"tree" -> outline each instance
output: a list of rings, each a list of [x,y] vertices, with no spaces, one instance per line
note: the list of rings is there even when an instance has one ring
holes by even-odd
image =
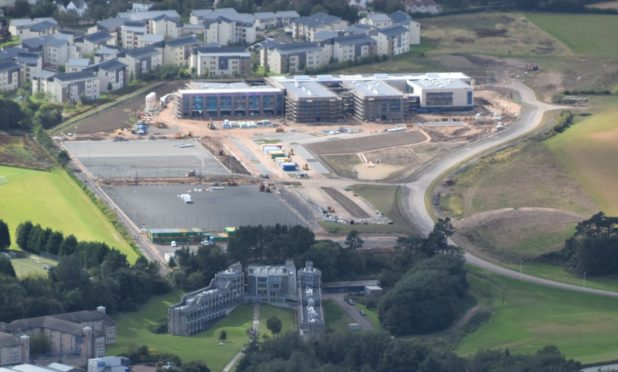
[[[28,243],[30,231],[32,230],[33,226],[33,225],[30,221],[26,221],[26,222],[19,225],[17,229],[17,236],[16,240],[17,244],[22,250],[27,251],[28,249]]]
[[[3,255],[0,255],[0,279],[3,275],[15,278],[16,274],[9,258]]]
[[[275,316],[272,316],[267,319],[267,327],[271,332],[272,334],[277,335],[281,332],[282,328],[282,322],[279,318]]]
[[[224,330],[223,329],[220,333],[219,338],[220,341],[225,341],[227,338],[227,332]]]
[[[360,234],[357,230],[353,230],[348,233],[348,234],[344,243],[345,247],[351,250],[358,250],[362,248],[364,242],[362,238],[361,239]]]
[[[70,235],[65,238],[60,247],[59,254],[62,255],[70,255],[74,253],[77,246],[77,240],[75,236],[74,235]]]
[[[13,17],[18,18],[22,18],[26,17],[30,15],[30,6],[27,0],[16,0],[15,3],[12,13]]]
[[[11,244],[10,234],[9,232],[8,225],[2,220],[0,220],[0,249],[4,249],[8,248]]]
[[[49,340],[45,333],[41,332],[33,335],[30,340],[30,352],[32,356],[38,356],[48,354],[51,350],[51,345]]]

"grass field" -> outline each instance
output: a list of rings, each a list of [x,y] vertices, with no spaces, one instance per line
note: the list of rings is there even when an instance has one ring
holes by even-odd
[[[529,13],[525,16],[536,25],[567,45],[572,50],[579,55],[592,56],[605,56],[618,57],[618,37],[618,15],[602,15],[568,14]]]
[[[618,193],[615,186],[618,182],[618,167],[616,161],[618,157],[618,106],[618,99],[614,99],[614,106],[607,110],[589,117],[577,123],[563,133],[548,140],[547,145],[560,161],[563,166],[571,172],[577,180],[591,196],[597,206],[610,215],[618,215]]]
[[[528,284],[474,269],[469,276],[471,290],[480,302],[489,304],[495,309],[492,317],[476,331],[464,337],[456,350],[464,356],[485,349],[508,349],[512,352],[521,353],[532,353],[548,344],[556,345],[569,358],[574,358],[583,362],[590,362],[612,360],[618,358],[618,350],[615,346],[618,341],[618,314],[615,310],[618,305],[618,299],[613,299],[576,293]]]
[[[441,206],[453,216],[458,218],[467,217],[480,212],[505,208],[540,207],[561,209],[578,213],[587,214],[593,213],[597,208],[583,188],[562,165],[544,142],[532,141],[526,144],[485,157],[476,164],[471,166],[454,178],[455,186],[451,187],[441,200]]]
[[[183,362],[190,361],[204,361],[214,371],[220,371],[249,340],[246,331],[252,327],[253,310],[251,305],[242,305],[227,317],[222,319],[216,323],[208,330],[189,337],[175,336],[168,334],[154,334],[147,328],[158,324],[166,319],[168,306],[177,302],[182,294],[176,292],[163,296],[153,297],[137,312],[120,314],[115,317],[117,324],[117,343],[107,349],[107,355],[119,355],[124,354],[130,344],[141,345],[146,345],[161,352],[177,354]],[[223,345],[219,345],[219,335],[222,330],[226,330],[227,338]]]
[[[583,278],[575,275],[565,270],[561,267],[551,264],[531,262],[523,262],[521,266],[517,264],[508,264],[505,266],[517,271],[521,270],[524,273],[540,277],[580,286],[584,285]],[[586,287],[608,290],[618,291],[618,276],[595,277],[587,276],[585,283]]]
[[[393,186],[371,185],[365,184],[351,185],[351,189],[355,192],[392,221],[393,221],[393,225],[377,225],[380,226],[391,226],[395,227],[397,231],[408,234],[416,234],[416,231],[412,230],[399,208],[397,203],[397,199],[399,196],[399,186]]]
[[[353,323],[354,322],[344,311],[341,307],[331,300],[325,300],[321,303],[323,304],[324,316],[325,317],[326,327],[335,331],[343,332],[347,332],[349,323]]]
[[[259,332],[260,336],[265,335],[268,337],[273,337],[273,334],[268,330],[267,325],[267,319],[272,316],[276,316],[278,318],[282,321],[282,329],[280,333],[281,335],[289,331],[296,331],[295,311],[288,309],[273,306],[269,305],[260,305],[260,315]]]
[[[131,263],[137,259],[137,254],[114,228],[104,215],[64,170],[56,169],[48,172],[6,167],[0,167],[0,218],[8,223],[12,236],[13,248],[17,247],[15,243],[15,230],[19,224],[28,220],[46,227],[61,231],[66,235],[74,234],[78,239],[100,241],[104,242],[126,254]]]
[[[26,258],[22,258],[12,259],[11,262],[18,278],[24,278],[30,276],[46,276],[47,272],[46,267],[51,267],[56,266],[57,262],[53,260],[34,255],[30,255]]]

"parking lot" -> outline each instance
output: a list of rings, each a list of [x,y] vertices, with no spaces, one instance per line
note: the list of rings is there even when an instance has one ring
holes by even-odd
[[[181,177],[193,170],[198,175],[226,174],[230,171],[225,167],[195,139],[188,140],[154,140],[132,141],[68,141],[63,143],[66,147],[94,176],[104,178],[141,178],[145,177],[154,178]]]
[[[124,212],[141,228],[186,228],[197,227],[213,231],[220,231],[229,226],[256,225],[272,225],[276,224],[293,225],[305,223],[288,206],[275,195],[271,193],[259,192],[258,185],[226,187],[224,189],[210,190],[208,185],[199,186],[191,185],[139,185],[137,186],[126,186],[106,187],[105,191]],[[190,194],[192,199],[192,204],[187,204],[178,196],[185,193]]]

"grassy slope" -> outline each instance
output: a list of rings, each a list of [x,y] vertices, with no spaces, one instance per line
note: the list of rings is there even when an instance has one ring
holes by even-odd
[[[599,114],[594,115],[576,124],[560,135],[554,137],[547,141],[547,145],[558,158],[563,166],[570,171],[592,197],[596,205],[607,213],[613,215],[618,214],[618,195],[615,186],[618,182],[618,167],[616,161],[618,157],[618,148],[616,144],[618,140],[618,108],[612,108]],[[618,107],[618,99],[615,99],[614,107]]]
[[[464,337],[456,350],[461,354],[470,354],[483,349],[495,348],[508,349],[513,352],[532,353],[546,345],[551,344],[558,346],[567,357],[574,358],[583,362],[604,361],[618,358],[618,350],[614,347],[618,341],[618,314],[615,310],[618,305],[618,300],[576,293],[533,285],[474,270],[469,277],[472,290],[481,303],[490,303],[494,308],[494,313],[488,323],[484,324],[475,332]]]
[[[323,300],[323,305],[324,315],[327,328],[337,331],[344,332],[348,332],[348,325],[354,322],[334,301],[330,300]]]
[[[408,225],[397,204],[398,190],[398,186],[385,186],[362,184],[354,185],[350,188],[374,207],[391,220],[394,224],[385,226],[393,226],[397,231],[410,234],[417,233],[412,231]]]
[[[294,310],[282,308],[269,305],[260,305],[260,314],[259,335],[267,335],[267,337],[273,337],[272,333],[268,329],[266,325],[267,321],[271,316],[275,316],[282,321],[282,329],[280,333],[281,335],[289,331],[294,331],[296,328],[295,318],[295,314]]]
[[[34,223],[57,230],[62,231],[65,235],[74,234],[78,239],[102,241],[126,254],[130,261],[135,261],[137,254],[114,228],[102,213],[64,170],[55,169],[50,172],[37,171],[5,167],[0,167],[0,178],[4,180],[0,187],[0,217],[8,223],[12,234],[13,247],[16,247],[15,240],[15,230],[20,223],[30,220]]]
[[[167,307],[178,301],[181,294],[176,292],[163,296],[153,297],[137,312],[120,314],[115,317],[117,321],[117,343],[107,350],[107,355],[115,355],[124,353],[130,344],[146,345],[161,352],[173,353],[179,356],[183,362],[188,361],[205,361],[213,371],[220,371],[249,340],[246,331],[252,327],[253,310],[251,305],[244,305],[240,307],[227,317],[217,322],[208,330],[189,337],[175,336],[168,334],[155,334],[149,331],[148,327],[159,323],[167,317]],[[227,341],[220,347],[219,335],[222,330],[227,331]]]
[[[588,56],[592,55],[596,55],[618,57],[618,38],[614,37],[618,34],[618,16],[614,15],[593,15],[571,14],[560,14],[530,13],[525,16],[535,24],[570,47],[575,53]]]

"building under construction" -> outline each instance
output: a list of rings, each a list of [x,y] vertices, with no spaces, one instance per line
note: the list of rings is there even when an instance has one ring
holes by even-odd
[[[231,118],[280,116],[285,115],[287,120],[304,123],[331,123],[354,118],[361,121],[390,122],[400,122],[406,120],[415,112],[468,110],[474,107],[472,79],[463,73],[428,73],[422,74],[325,75],[309,76],[305,75],[287,76],[272,76],[261,82],[191,83],[187,89],[179,90],[177,96],[176,117],[207,118]]]

